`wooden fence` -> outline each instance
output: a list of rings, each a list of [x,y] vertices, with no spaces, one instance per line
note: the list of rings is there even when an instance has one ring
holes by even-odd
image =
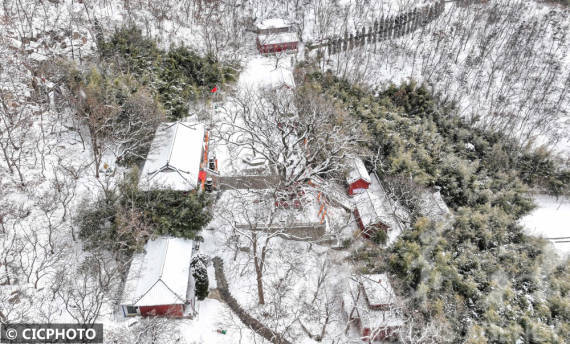
[[[445,8],[445,4],[444,0],[438,0],[435,4],[418,8],[399,14],[387,17],[383,17],[375,21],[373,26],[368,27],[368,30],[364,27],[357,29],[355,33],[345,33],[344,37],[334,37],[325,39],[322,44],[316,46],[325,46],[329,55],[338,53],[378,42],[392,39],[400,37],[410,33],[421,27],[425,26],[441,15]]]

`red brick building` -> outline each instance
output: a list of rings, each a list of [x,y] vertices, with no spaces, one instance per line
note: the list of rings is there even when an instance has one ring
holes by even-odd
[[[256,43],[258,51],[263,54],[277,53],[287,51],[296,51],[298,48],[298,38],[292,25],[288,22],[282,19],[269,19],[264,21],[263,21],[257,25],[257,34]]]
[[[352,196],[363,191],[368,188],[371,182],[371,179],[369,174],[365,167],[364,162],[359,158],[352,158],[352,165],[351,169],[348,173],[346,179],[348,186],[348,194]]]
[[[133,316],[137,315],[146,316],[191,317],[195,314],[195,304],[194,279],[190,270],[193,247],[193,241],[184,239],[167,237],[160,237],[145,244],[145,253],[136,254],[133,258],[125,285],[120,306],[124,316]]]

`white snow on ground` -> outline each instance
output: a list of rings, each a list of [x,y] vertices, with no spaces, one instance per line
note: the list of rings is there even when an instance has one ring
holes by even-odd
[[[525,227],[528,234],[542,237],[547,239],[556,238],[567,238],[565,239],[557,239],[551,240],[552,244],[558,253],[564,256],[570,255],[570,198],[566,197],[554,198],[556,197],[545,195],[538,195],[533,199],[538,207],[528,215],[521,219],[521,224]]]
[[[243,146],[237,147],[229,143],[226,136],[235,129],[226,124],[236,120],[232,114],[239,106],[232,98],[224,100],[217,104],[213,114],[212,137],[210,149],[217,156],[219,173],[225,176],[251,174],[243,170],[250,169],[260,169],[267,164],[257,164],[261,161],[253,156],[251,150]],[[243,67],[237,82],[237,92],[253,97],[259,90],[280,87],[294,88],[295,84],[292,71],[295,57],[292,53],[278,57],[272,56],[261,56],[257,53],[244,59],[242,63]],[[246,164],[243,160],[251,160],[253,164]]]
[[[197,302],[198,314],[193,320],[187,321],[181,321],[179,328],[183,337],[187,339],[189,343],[219,344],[236,343],[246,343],[250,342],[242,338],[251,338],[250,331],[245,330],[241,330],[235,326],[235,322],[239,322],[238,318],[232,316],[232,312],[227,305],[217,300],[211,299]],[[226,334],[219,333],[218,330],[225,330]]]
[[[295,83],[293,78],[291,58],[294,55],[286,55],[278,60],[276,57],[272,57],[256,56],[251,58],[247,63],[239,78],[238,84],[241,89],[274,87],[278,87],[282,85],[286,85],[289,87],[294,87]]]

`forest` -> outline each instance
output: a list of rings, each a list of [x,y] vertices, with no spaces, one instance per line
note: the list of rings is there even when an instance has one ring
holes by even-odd
[[[310,75],[309,87],[320,87],[324,93],[330,94],[351,113],[367,123],[371,137],[370,146],[379,155],[374,169],[385,178],[411,178],[417,188],[439,186],[446,202],[457,213],[453,223],[442,227],[418,215],[412,228],[401,236],[393,247],[384,250],[376,248],[355,251],[356,259],[365,261],[366,268],[374,272],[388,270],[400,278],[412,309],[419,309],[422,317],[435,321],[453,342],[484,343],[511,343],[520,338],[529,343],[563,343],[569,335],[568,266],[565,262],[553,267],[543,241],[526,235],[517,221],[534,207],[527,191],[532,188],[544,188],[553,193],[566,194],[570,183],[570,171],[560,168],[549,155],[539,151],[526,150],[502,135],[471,127],[455,114],[453,106],[444,104],[424,86],[411,83],[398,86],[393,85],[375,95],[334,76],[317,72]],[[530,168],[542,166],[538,175]]]

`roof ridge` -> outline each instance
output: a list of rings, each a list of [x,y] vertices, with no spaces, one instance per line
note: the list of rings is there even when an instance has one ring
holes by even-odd
[[[134,303],[133,301],[133,305],[134,305],[142,299],[158,282],[159,280],[160,282],[160,278],[152,284],[145,292],[138,297],[136,297]]]
[[[375,211],[377,217],[382,217],[378,214],[380,213],[382,209],[378,209],[378,208],[375,203],[372,199],[371,192],[367,189],[368,190],[367,195]],[[383,198],[387,197],[385,190],[383,188],[380,180],[376,173],[373,172],[373,174],[376,179],[379,188],[382,193]],[[380,200],[382,201],[382,205],[384,204],[385,198],[384,200]],[[381,197],[381,194],[376,196]]]
[[[178,121],[173,125],[176,125],[174,134],[172,137],[170,144],[170,149],[166,163],[166,166],[169,166],[170,164],[171,157],[174,149],[174,145],[176,141],[176,137],[177,135],[180,122]]]
[[[185,298],[184,298],[179,295],[174,291],[166,284],[164,280],[162,280],[162,276],[157,282],[158,283],[159,281],[173,294],[182,301],[184,302],[186,301]]]
[[[189,129],[191,129],[196,130],[198,126],[202,125],[202,123],[192,123],[185,121],[178,121],[177,123]]]
[[[158,279],[159,280],[161,280],[163,274],[166,261],[167,253],[168,255],[168,250],[170,239],[165,239],[166,241],[166,245],[163,257],[162,264],[160,269],[160,273]]]

